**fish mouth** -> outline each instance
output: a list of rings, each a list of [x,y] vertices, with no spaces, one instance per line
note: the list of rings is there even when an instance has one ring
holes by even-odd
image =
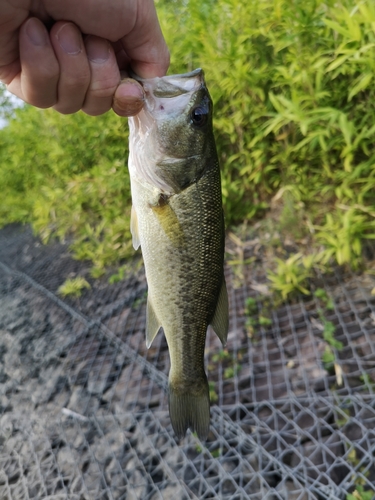
[[[188,162],[198,163],[199,155],[190,154],[188,158],[185,157],[185,151],[179,159],[177,154],[173,158],[167,153],[169,145],[165,143],[164,133],[166,128],[173,127],[174,119],[177,124],[180,117],[189,125],[188,119],[185,115],[195,101],[195,94],[205,88],[204,71],[199,68],[191,72],[149,79],[145,79],[132,75],[143,87],[145,95],[143,108],[136,116],[129,118],[130,136],[135,145],[131,149],[137,150],[137,155],[129,154],[129,170],[134,177],[151,186],[155,187],[163,192],[172,194],[178,191],[179,187],[174,184],[160,174],[160,167],[162,163],[170,170],[184,170],[184,165]]]
[[[195,78],[196,76],[200,76],[204,77],[204,73],[203,69],[199,68],[198,68],[194,70],[193,71],[181,74],[177,74],[169,75],[161,77],[156,77],[148,79],[140,77],[133,72],[131,71],[130,70],[129,77],[141,83],[146,82],[150,82],[153,80],[157,80],[161,78],[164,80],[179,80]]]
[[[146,95],[150,94],[157,98],[172,98],[187,93],[195,92],[205,85],[204,72],[200,67],[192,71],[182,74],[177,74],[160,77],[156,77],[149,79],[144,79],[130,72],[130,76],[141,84],[144,88]]]

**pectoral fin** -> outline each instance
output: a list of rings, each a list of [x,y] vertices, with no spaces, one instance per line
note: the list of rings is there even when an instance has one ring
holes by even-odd
[[[132,237],[132,241],[134,249],[136,250],[140,247],[140,242],[138,230],[138,220],[136,212],[133,206],[132,205],[131,212],[131,219],[130,226]]]
[[[150,298],[149,296],[147,301],[146,322],[146,344],[147,348],[149,348],[157,334],[161,326],[161,325],[156,315],[151,302]]]
[[[214,316],[211,322],[211,325],[213,329],[218,336],[224,347],[226,345],[229,325],[228,297],[225,280],[223,277],[223,281],[217,304]]]
[[[158,204],[151,206],[152,209],[162,229],[173,245],[177,247],[182,246],[185,242],[185,238],[183,230],[179,220],[175,212],[169,203],[168,198],[161,196],[159,198]]]

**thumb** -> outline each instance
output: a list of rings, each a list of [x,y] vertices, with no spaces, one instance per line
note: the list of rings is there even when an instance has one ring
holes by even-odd
[[[120,83],[115,92],[112,107],[115,113],[121,116],[134,116],[140,112],[144,103],[144,92],[142,86],[136,81],[130,78],[125,78]]]

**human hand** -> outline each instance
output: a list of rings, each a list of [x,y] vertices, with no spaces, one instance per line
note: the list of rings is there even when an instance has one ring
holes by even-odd
[[[81,109],[89,115],[97,115],[107,112],[112,106],[116,113],[122,116],[130,116],[139,112],[143,105],[143,88],[134,80],[127,78],[121,81],[120,72],[127,72],[130,68],[141,77],[148,78],[165,75],[169,65],[169,53],[160,28],[153,0],[112,0],[108,2],[97,0],[43,0],[36,2],[29,0],[0,0],[0,81],[6,84],[9,91],[28,103],[41,108],[51,107],[64,114],[73,113]]]

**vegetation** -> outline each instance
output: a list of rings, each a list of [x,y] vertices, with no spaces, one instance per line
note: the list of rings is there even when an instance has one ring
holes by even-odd
[[[2,188],[2,199],[0,205],[0,224],[18,221],[31,223],[44,242],[55,236],[62,239],[74,234],[72,248],[77,258],[90,260],[94,263],[93,274],[98,277],[103,267],[132,255],[129,222],[131,204],[130,185],[126,164],[127,152],[127,128],[125,122],[111,113],[94,119],[80,113],[69,116],[62,116],[51,110],[43,111],[29,107],[16,110],[8,126],[0,131],[0,184]]]
[[[353,493],[347,495],[346,500],[373,500],[373,496],[374,492],[370,491],[366,491],[362,485],[359,485]]]
[[[71,296],[77,298],[81,296],[82,292],[85,288],[88,289],[90,288],[90,285],[85,278],[81,277],[75,277],[77,278],[67,279],[64,284],[59,287],[58,293],[64,297]]]
[[[11,116],[12,110],[14,106],[12,103],[11,95],[10,93],[5,91],[5,86],[3,86],[0,82],[0,121],[1,125],[5,124],[5,121]]]
[[[172,55],[171,73],[185,72],[203,66],[215,107],[214,125],[222,171],[223,198],[227,225],[263,217],[274,202],[279,208],[277,224],[281,232],[308,244],[297,254],[281,253],[269,274],[271,285],[284,298],[297,291],[309,293],[308,281],[315,266],[325,269],[332,262],[357,266],[361,264],[363,240],[375,238],[375,152],[373,148],[375,101],[375,5],[372,0],[250,0],[244,3],[233,0],[158,0],[159,15]],[[0,132],[0,183],[2,190],[0,209],[0,225],[15,221],[30,222],[45,242],[54,235],[62,239],[74,234],[73,249],[77,257],[92,259],[95,275],[99,275],[105,267],[132,254],[129,231],[130,191],[126,164],[128,151],[126,121],[110,114],[93,119],[84,115],[61,116],[51,111],[41,111],[26,107],[17,111],[7,127]]]

